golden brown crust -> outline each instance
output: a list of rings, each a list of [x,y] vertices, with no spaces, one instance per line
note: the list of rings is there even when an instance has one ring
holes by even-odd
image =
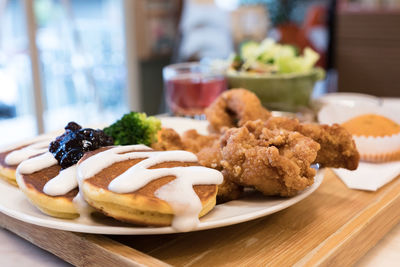
[[[307,137],[311,138],[315,141],[320,144],[321,148],[318,153],[315,163],[319,163],[322,167],[345,168],[351,170],[355,170],[358,166],[360,156],[351,134],[343,127],[337,124],[330,125],[310,124],[302,124],[297,121],[299,120],[281,117],[272,117],[265,122],[265,126],[269,129],[284,129],[290,131],[296,131]]]
[[[158,140],[157,142],[152,144],[151,147],[155,150],[163,151],[170,150],[182,150],[183,148],[183,144],[180,135],[174,130],[170,128],[162,128],[158,133]]]
[[[224,178],[223,183],[219,185],[218,186],[217,202],[218,204],[227,202],[228,201],[239,199],[242,195],[244,191],[244,187]]]
[[[199,163],[204,166],[222,171],[223,167],[221,163],[222,159],[222,152],[220,144],[220,138],[214,140],[212,144],[208,144],[208,146],[205,146],[196,154],[199,160]],[[237,184],[229,180],[224,177],[224,180],[222,184],[218,185],[218,189],[217,200],[218,203],[222,203],[240,198],[244,190],[243,186]]]
[[[199,134],[196,130],[192,129],[183,133],[182,138],[183,147],[184,149],[193,153],[197,153],[203,149],[209,147],[211,147],[219,140],[220,136],[219,134],[215,134],[203,135]]]
[[[225,128],[239,127],[248,121],[260,119],[265,120],[271,116],[270,112],[262,106],[261,102],[255,94],[245,89],[231,89],[221,94],[205,111],[206,117],[210,124],[210,129],[215,132],[220,132]]]
[[[293,132],[282,130],[270,130],[264,127],[264,123],[261,120],[253,122],[249,122],[240,128],[233,128],[227,131],[221,140],[222,150],[222,164],[224,177],[231,181],[244,186],[252,186],[266,195],[293,196],[299,191],[304,189],[313,183],[315,172],[310,166],[317,156],[317,152],[320,148],[319,144],[297,132]]]

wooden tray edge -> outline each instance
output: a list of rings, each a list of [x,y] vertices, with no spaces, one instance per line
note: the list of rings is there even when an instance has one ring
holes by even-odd
[[[400,222],[400,193],[400,179],[397,179],[392,186],[386,189],[383,195],[372,204],[360,212],[350,221],[344,225],[317,247],[300,260],[295,266],[331,266],[337,264],[345,266],[351,266],[379,241],[396,225]],[[359,245],[361,242],[363,245]]]
[[[171,266],[166,263],[118,242],[110,239],[103,235],[83,234],[52,229],[26,223],[8,216],[4,214],[0,213],[0,226],[14,233],[41,248],[76,266],[98,266],[99,264],[103,266]]]

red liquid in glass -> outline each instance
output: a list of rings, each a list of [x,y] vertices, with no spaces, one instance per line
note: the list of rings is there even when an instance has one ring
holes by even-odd
[[[207,78],[200,77],[199,74],[186,74],[182,77],[175,77],[167,81],[165,85],[166,89],[166,95],[168,104],[174,114],[180,115],[191,116],[203,114],[205,108],[209,106],[227,87],[226,81],[223,77]]]

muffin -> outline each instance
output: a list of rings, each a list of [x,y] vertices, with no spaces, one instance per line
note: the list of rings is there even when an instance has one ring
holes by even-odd
[[[348,130],[353,136],[361,156],[361,159],[365,161],[376,162],[380,162],[396,160],[400,160],[400,125],[393,120],[383,115],[372,113],[364,114],[352,118],[342,123],[342,126]]]

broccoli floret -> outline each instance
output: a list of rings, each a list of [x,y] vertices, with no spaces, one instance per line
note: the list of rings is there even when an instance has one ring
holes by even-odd
[[[110,126],[103,129],[106,134],[114,138],[114,145],[122,145],[139,144],[150,145],[157,141],[157,133],[161,128],[161,124],[160,120],[156,118],[151,116],[147,117],[145,113],[131,112],[126,114],[119,120]]]

